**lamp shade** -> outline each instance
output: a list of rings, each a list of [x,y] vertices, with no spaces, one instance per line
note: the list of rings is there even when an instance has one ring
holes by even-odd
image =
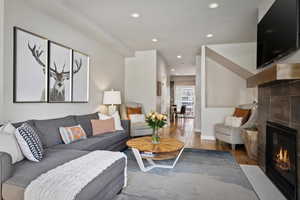
[[[120,91],[105,91],[104,93],[103,100],[103,104],[117,104],[115,105],[121,104],[121,96]]]

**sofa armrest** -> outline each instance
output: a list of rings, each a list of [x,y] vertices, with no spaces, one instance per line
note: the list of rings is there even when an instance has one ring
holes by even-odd
[[[13,171],[12,158],[9,154],[4,152],[0,152],[0,179],[1,183],[0,188],[0,199],[2,199],[2,185],[5,181],[11,177]]]
[[[121,120],[121,124],[124,129],[129,136],[130,134],[130,120]]]

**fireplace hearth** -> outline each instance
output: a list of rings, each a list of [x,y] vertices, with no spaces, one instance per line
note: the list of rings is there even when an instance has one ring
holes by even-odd
[[[266,144],[266,174],[272,181],[281,191],[285,195],[288,200],[297,200],[297,145],[296,138],[297,131],[293,129],[284,126],[277,123],[267,122],[267,128],[266,135],[267,133]]]

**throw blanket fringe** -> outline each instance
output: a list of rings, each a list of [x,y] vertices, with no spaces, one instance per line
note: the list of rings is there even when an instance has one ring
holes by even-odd
[[[127,158],[124,153],[107,151],[95,151],[88,154],[68,162],[49,171],[41,175],[36,179],[29,184],[25,191],[24,200],[74,200],[81,190],[106,169],[112,165],[116,161],[120,159],[125,158],[126,162],[126,166],[124,172],[125,179],[124,186],[125,188],[127,184]]]

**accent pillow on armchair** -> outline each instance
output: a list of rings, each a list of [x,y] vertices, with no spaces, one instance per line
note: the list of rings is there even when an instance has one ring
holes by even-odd
[[[235,108],[235,111],[233,115],[235,117],[239,117],[243,118],[242,120],[242,124],[246,123],[248,120],[251,114],[251,110],[249,109],[247,109]]]
[[[127,107],[127,114],[130,120],[130,116],[136,114],[142,114],[142,108],[140,107],[135,108],[129,107]]]
[[[225,118],[225,126],[236,127],[240,127],[242,124],[243,119],[244,118],[240,117],[229,116]]]

